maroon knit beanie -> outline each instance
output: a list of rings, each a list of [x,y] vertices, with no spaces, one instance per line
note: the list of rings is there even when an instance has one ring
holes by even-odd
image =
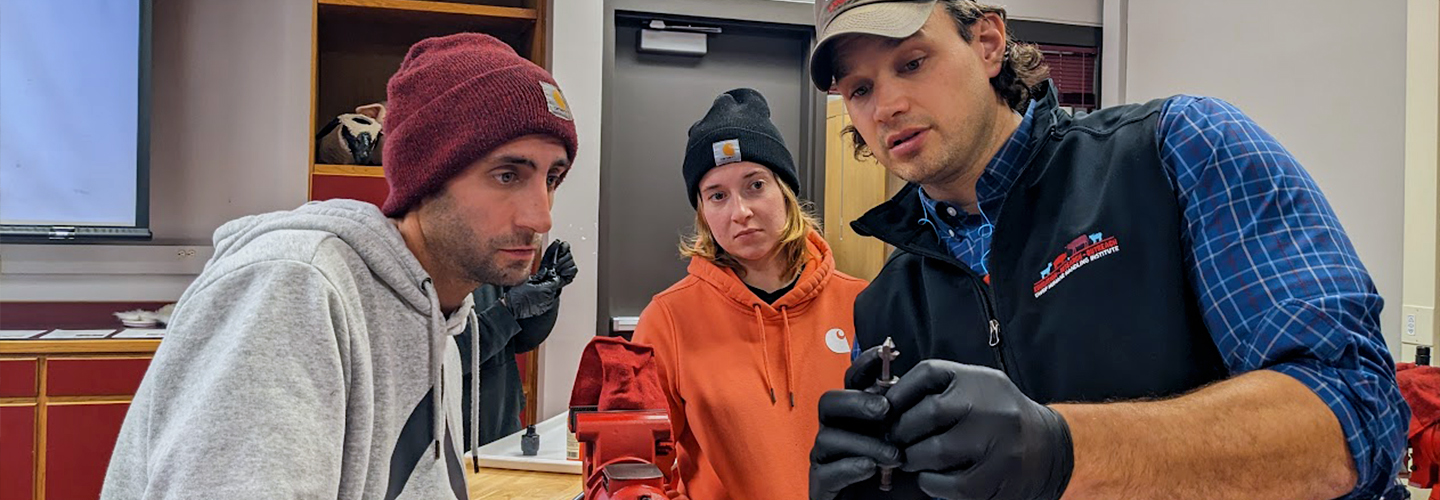
[[[488,35],[467,33],[423,40],[411,47],[397,72],[387,83],[387,114],[384,126],[385,144],[382,163],[390,193],[381,210],[389,217],[402,216],[419,201],[441,189],[449,179],[502,144],[527,135],[550,135],[563,143],[572,161],[577,148],[576,132],[569,107],[550,73],[517,54],[510,46]]]

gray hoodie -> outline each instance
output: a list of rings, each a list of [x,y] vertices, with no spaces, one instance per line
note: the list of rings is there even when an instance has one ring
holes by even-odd
[[[309,203],[295,210],[240,218],[219,228],[214,237],[215,255],[179,300],[166,335],[129,410],[110,461],[102,495],[104,499],[190,498],[468,498],[460,458],[460,359],[453,340],[473,315],[470,298],[448,318],[442,313],[431,280],[405,244],[396,226],[373,205],[349,199]]]

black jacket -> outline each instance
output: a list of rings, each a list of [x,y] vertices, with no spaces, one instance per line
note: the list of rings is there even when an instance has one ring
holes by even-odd
[[[877,277],[857,299],[855,310],[857,340],[865,349],[893,336],[901,355],[896,369],[902,374],[922,359],[935,358],[1002,369],[1028,396],[1040,402],[1090,402],[1176,395],[1227,376],[1227,370],[1205,325],[1184,263],[1180,205],[1160,159],[1155,127],[1164,101],[1107,108],[1076,119],[1058,108],[1052,86],[1037,95],[1028,158],[998,213],[988,265],[991,284],[951,255],[930,227],[917,222],[925,216],[913,184],[851,224],[859,234],[874,236],[898,248]]]
[[[517,320],[501,300],[502,290],[492,285],[483,285],[474,294],[475,311],[479,320],[481,365],[480,398],[480,424],[479,441],[481,446],[522,429],[520,417],[525,405],[522,380],[519,373],[516,356],[536,349],[552,332],[558,317],[558,307],[552,308],[540,316]],[[464,369],[462,387],[469,388],[474,375],[470,372],[471,360],[471,329],[467,327],[464,333],[456,337]],[[463,391],[462,400],[466,441],[465,447],[469,450],[471,395],[468,389]]]

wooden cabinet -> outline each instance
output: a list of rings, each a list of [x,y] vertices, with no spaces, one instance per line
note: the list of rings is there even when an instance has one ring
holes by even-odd
[[[159,340],[36,340],[0,341],[0,500],[65,499],[91,499],[98,498],[112,451],[131,400],[137,390]]]
[[[903,186],[903,182],[889,173],[872,157],[855,158],[851,139],[841,132],[851,123],[842,100],[831,98],[827,104],[825,174],[825,238],[832,248],[838,270],[850,275],[867,280],[873,279],[883,266],[890,251],[889,247],[878,239],[860,236],[851,229],[849,224],[886,200]]]

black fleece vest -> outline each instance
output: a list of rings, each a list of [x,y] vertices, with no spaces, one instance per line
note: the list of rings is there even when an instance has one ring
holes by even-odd
[[[902,374],[922,359],[936,358],[1000,368],[1030,397],[1040,402],[1091,402],[1179,395],[1229,374],[1200,314],[1198,303],[1184,260],[1186,246],[1177,194],[1160,160],[1156,131],[1164,100],[1104,109],[1077,119],[1057,109],[1053,90],[1037,95],[1029,158],[1001,208],[989,256],[990,283],[951,256],[930,227],[917,223],[923,216],[916,186],[910,186],[851,225],[858,233],[877,237],[898,248],[880,274],[857,299],[855,313],[858,342],[867,349],[893,336],[901,353],[897,368]]]

